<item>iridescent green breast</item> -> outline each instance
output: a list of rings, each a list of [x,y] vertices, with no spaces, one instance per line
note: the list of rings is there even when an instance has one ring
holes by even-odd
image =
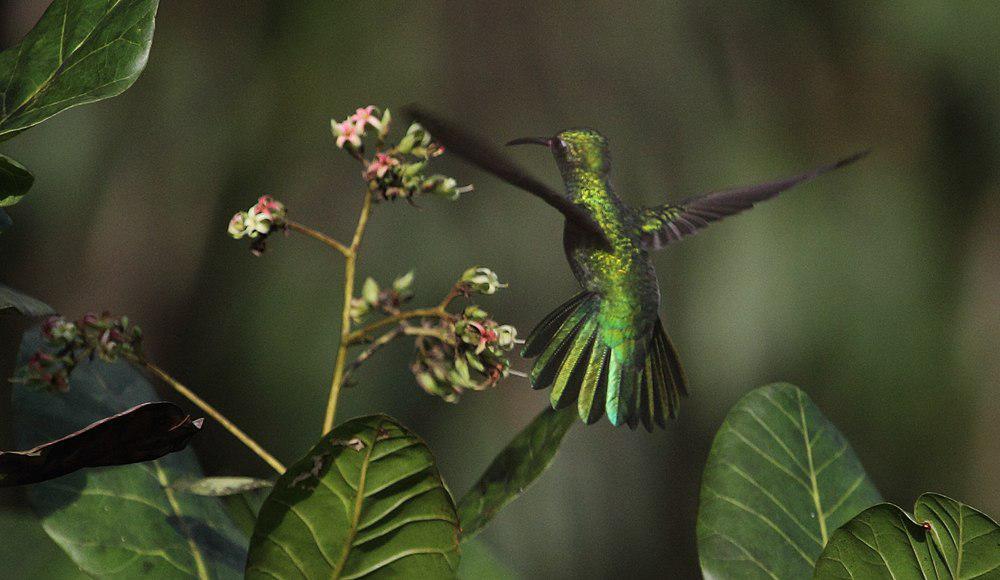
[[[611,244],[610,248],[603,246],[600,242],[568,225],[564,239],[566,253],[577,279],[585,289],[600,293],[609,303],[607,309],[609,314],[613,311],[625,319],[654,319],[659,302],[659,292],[654,269],[647,253],[640,248],[634,212],[616,196],[607,180],[595,174],[581,172],[566,180],[567,192],[571,199],[587,208],[603,228]]]

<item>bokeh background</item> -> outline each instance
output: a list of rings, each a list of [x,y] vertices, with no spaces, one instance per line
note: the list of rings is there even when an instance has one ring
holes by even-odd
[[[656,255],[663,297],[661,313],[686,365],[693,393],[668,431],[648,435],[602,424],[573,430],[553,468],[482,535],[497,559],[525,578],[697,576],[695,521],[700,473],[715,431],[736,399],[757,385],[785,380],[802,386],[847,436],[887,499],[908,507],[922,491],[942,491],[1000,516],[1000,172],[1000,59],[997,3],[821,1],[576,3],[386,3],[172,0],[161,4],[149,65],[135,86],[121,97],[68,111],[2,146],[38,176],[31,195],[10,211],[15,223],[0,244],[4,280],[72,316],[100,308],[128,314],[143,325],[152,358],[215,403],[285,461],[293,461],[318,437],[338,331],[341,259],[305,238],[278,239],[261,259],[224,233],[228,217],[266,191],[286,201],[295,217],[346,239],[361,203],[357,167],[333,146],[328,123],[364,104],[424,103],[496,141],[587,124],[609,134],[614,150],[616,183],[627,202],[651,204],[721,187],[782,176],[871,146],[873,156]],[[485,304],[524,332],[576,289],[561,250],[561,217],[540,202],[445,156],[439,164],[477,189],[459,201],[378,206],[365,243],[360,273],[385,280],[415,267],[419,302],[435,302],[467,265],[488,264],[511,285]],[[499,449],[546,403],[519,378],[451,406],[422,393],[409,375],[410,347],[401,341],[356,375],[360,383],[342,398],[340,418],[385,410],[427,438],[453,491],[463,493]],[[16,491],[0,495],[0,561],[7,577],[73,577],[73,568],[35,522]],[[269,469],[215,425],[194,442],[208,473],[266,476]],[[16,43],[46,7],[42,0],[3,0],[0,4],[0,48]],[[22,321],[7,316],[0,327],[0,370],[9,377]],[[513,153],[540,176],[556,183],[554,163],[539,149]],[[8,442],[8,387],[3,387],[0,421]]]

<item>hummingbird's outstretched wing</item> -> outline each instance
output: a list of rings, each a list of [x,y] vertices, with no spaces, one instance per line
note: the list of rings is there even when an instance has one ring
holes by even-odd
[[[641,241],[644,249],[657,250],[673,242],[696,233],[711,223],[751,208],[757,203],[767,200],[796,185],[859,160],[868,154],[866,150],[841,160],[789,178],[749,186],[730,189],[689,198],[677,204],[665,204],[640,210]]]
[[[448,150],[481,169],[509,183],[538,197],[562,213],[565,217],[585,230],[598,235],[606,241],[606,236],[594,217],[563,195],[528,174],[488,143],[457,128],[426,110],[414,105],[408,105],[403,110],[415,119],[429,131],[435,141],[441,144]]]

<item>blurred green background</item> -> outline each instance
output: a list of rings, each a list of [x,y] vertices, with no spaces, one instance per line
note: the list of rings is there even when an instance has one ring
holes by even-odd
[[[532,490],[502,513],[483,536],[499,560],[530,578],[696,576],[694,527],[700,474],[713,434],[734,400],[755,386],[780,380],[801,385],[848,437],[887,499],[908,507],[922,491],[942,491],[1000,516],[1000,225],[1000,32],[998,3],[755,2],[623,3],[386,3],[173,0],[161,4],[149,66],[134,87],[121,97],[69,111],[2,146],[38,176],[32,194],[9,212],[16,222],[0,243],[4,280],[73,316],[100,308],[128,314],[143,325],[152,358],[202,394],[289,463],[307,449],[319,434],[338,330],[341,258],[302,238],[279,239],[258,260],[224,233],[228,218],[266,191],[287,202],[294,217],[346,239],[360,206],[357,166],[334,147],[327,123],[365,104],[421,102],[498,141],[590,125],[610,135],[615,156],[615,182],[627,202],[651,204],[721,187],[779,177],[869,146],[873,156],[656,255],[663,296],[661,314],[688,370],[692,395],[668,430],[649,435],[601,424],[573,430],[554,466]],[[456,204],[426,199],[419,210],[401,203],[377,206],[365,245],[360,272],[385,281],[415,266],[419,304],[435,302],[465,267],[481,263],[497,270],[511,288],[483,302],[524,332],[576,289],[561,251],[561,217],[537,200],[444,156],[438,166],[477,187]],[[340,418],[378,411],[390,413],[428,439],[454,492],[461,494],[499,450],[548,400],[518,377],[450,406],[421,392],[409,375],[410,348],[400,341],[357,374],[360,384],[341,399]],[[46,537],[15,491],[0,495],[0,559],[7,577],[67,577],[74,568]],[[211,423],[194,444],[209,474],[269,475],[267,467]],[[45,1],[3,0],[0,4],[0,48],[15,44],[47,6]],[[22,321],[2,319],[0,372],[9,377]],[[554,164],[543,151],[518,150],[515,157],[554,184]],[[10,411],[5,386],[0,413],[6,442]]]

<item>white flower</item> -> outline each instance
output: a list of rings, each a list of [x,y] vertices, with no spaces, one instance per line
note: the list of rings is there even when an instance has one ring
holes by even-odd
[[[229,223],[228,232],[233,238],[238,239],[242,238],[247,233],[246,224],[247,215],[246,212],[239,212],[234,215]]]
[[[480,267],[474,267],[465,271],[461,277],[460,282],[467,284],[470,290],[476,292],[487,295],[494,294],[498,289],[507,287],[507,285],[500,282],[497,274],[488,268]]]
[[[262,213],[255,207],[245,214],[244,222],[245,230],[245,235],[251,238],[255,238],[262,234],[269,234],[271,227],[271,219],[266,213]]]

